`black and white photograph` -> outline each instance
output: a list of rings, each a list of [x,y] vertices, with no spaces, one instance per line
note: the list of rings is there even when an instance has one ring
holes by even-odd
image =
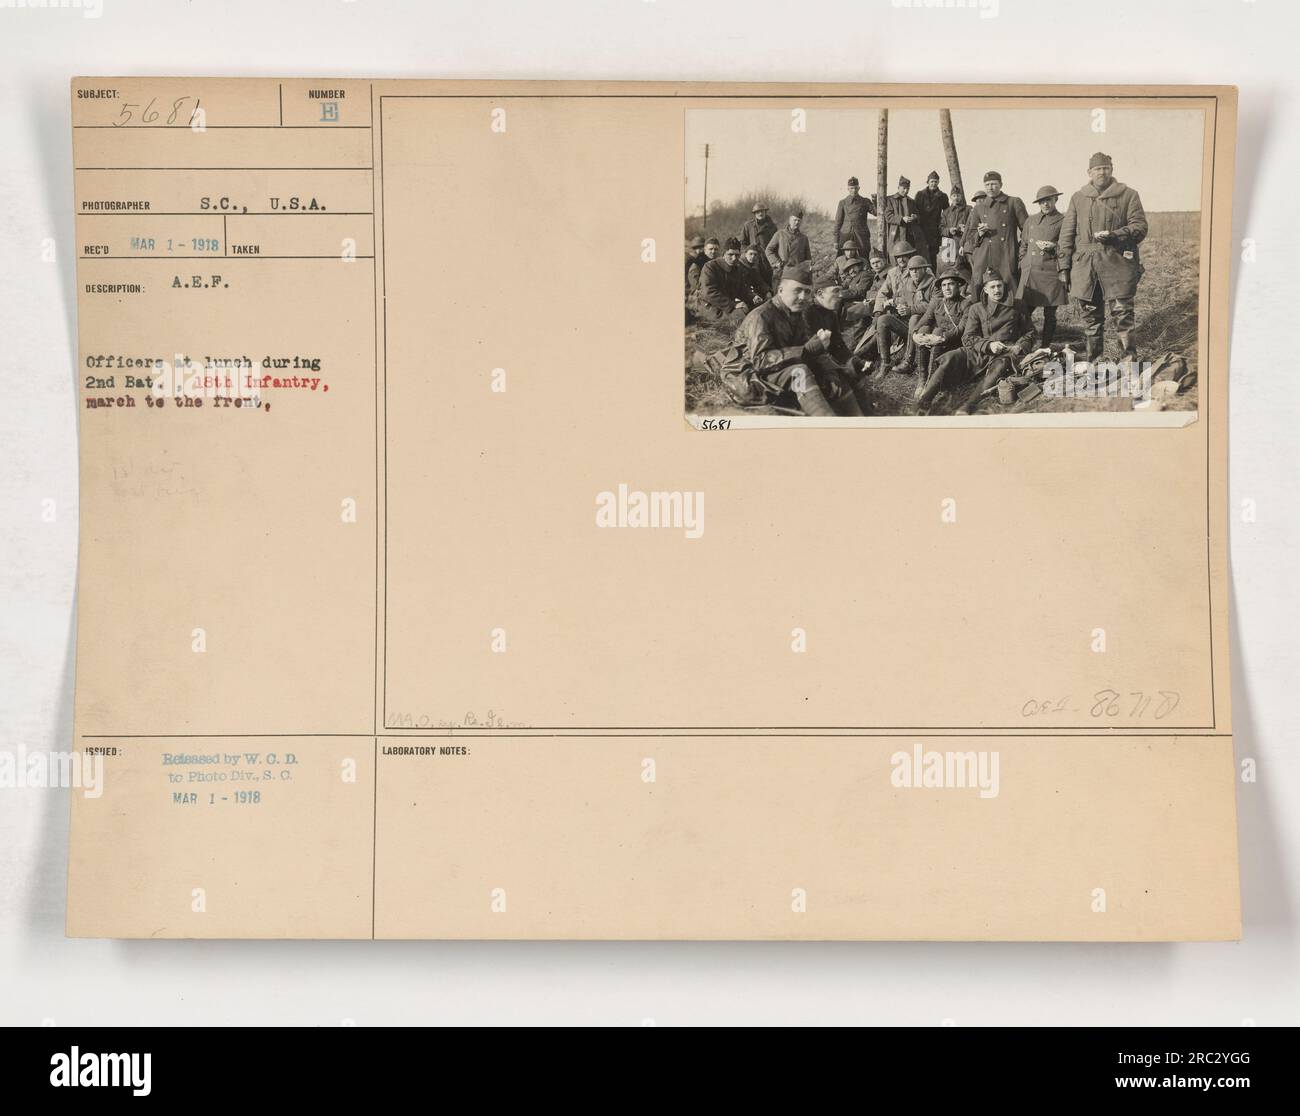
[[[1195,419],[1203,264],[1201,227],[1205,114],[1200,108],[1052,107],[819,108],[797,107],[687,110],[685,247],[686,411],[699,418],[856,420],[935,417],[994,418],[1089,414],[1142,424],[1181,425]]]

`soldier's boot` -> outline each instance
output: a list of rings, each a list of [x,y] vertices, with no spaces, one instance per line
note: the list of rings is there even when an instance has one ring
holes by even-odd
[[[1046,307],[1044,310],[1044,318],[1042,332],[1042,346],[1049,346],[1056,335],[1057,325],[1055,307]]]
[[[799,407],[806,415],[818,417],[824,416],[835,417],[836,413],[829,403],[819,386],[809,377],[802,385],[802,389],[796,389],[795,394]]]
[[[1116,331],[1121,348],[1121,362],[1136,362],[1138,357],[1133,329]]]
[[[935,360],[934,350],[928,347],[923,349],[916,365],[915,376],[914,399],[919,401],[922,397]]]
[[[893,365],[893,372],[908,375],[914,374],[916,367],[914,356],[914,343],[909,335],[900,359]]]
[[[892,352],[894,337],[893,331],[886,326],[877,325],[877,332],[874,340],[870,343],[877,360],[877,366],[872,377],[879,383],[886,379],[893,365]]]
[[[1087,361],[1092,364],[1101,358],[1104,350],[1104,309],[1099,302],[1081,301],[1079,305],[1083,318]]]
[[[843,417],[863,417],[865,413],[858,398],[856,391],[845,385],[844,391],[835,400],[835,413]]]

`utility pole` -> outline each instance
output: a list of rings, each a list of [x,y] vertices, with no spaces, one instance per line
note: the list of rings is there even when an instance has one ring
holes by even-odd
[[[708,188],[708,164],[710,152],[710,144],[705,142],[704,149],[704,176],[703,199],[703,231],[707,233],[707,210]]]

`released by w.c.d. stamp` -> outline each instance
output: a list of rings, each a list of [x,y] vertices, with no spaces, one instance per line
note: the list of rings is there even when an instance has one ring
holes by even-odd
[[[145,77],[79,79],[72,84],[80,353],[81,537],[74,757],[35,757],[33,771],[74,771],[68,932],[95,937],[253,937],[1219,939],[1239,934],[1227,626],[1226,370],[1235,91],[1217,87],[1147,88],[600,84]]]

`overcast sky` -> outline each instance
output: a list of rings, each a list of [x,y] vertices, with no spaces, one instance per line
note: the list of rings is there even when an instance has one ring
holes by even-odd
[[[1199,210],[1204,119],[1201,109],[1107,109],[1105,133],[1093,132],[1092,109],[953,109],[953,130],[967,195],[976,192],[987,169],[1000,171],[1006,191],[1030,201],[1039,187],[1048,184],[1066,192],[1060,206],[1086,181],[1089,156],[1100,149],[1113,157],[1116,177],[1138,190],[1147,211]],[[699,214],[702,204],[705,141],[710,144],[708,183],[711,205],[754,189],[799,195],[832,215],[850,174],[859,177],[864,193],[875,193],[877,111],[862,109],[807,109],[806,132],[793,132],[789,108],[767,109],[689,109],[686,114],[686,213]],[[913,193],[924,186],[927,173],[938,170],[944,191],[950,188],[935,109],[890,109],[888,174],[891,193],[901,173],[911,178]],[[779,224],[785,214],[771,214]]]

